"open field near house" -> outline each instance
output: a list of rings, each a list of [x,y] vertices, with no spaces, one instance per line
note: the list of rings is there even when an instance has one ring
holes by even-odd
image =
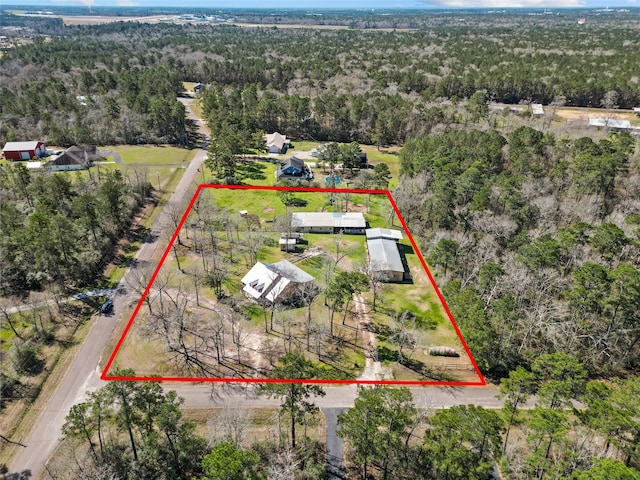
[[[306,233],[294,252],[281,251],[278,244],[279,236],[288,229],[287,213],[294,211],[361,211],[371,225],[385,225],[383,218],[373,212],[385,212],[388,199],[381,195],[371,195],[369,210],[364,205],[365,195],[353,194],[348,202],[343,194],[335,194],[331,205],[328,193],[294,192],[297,206],[285,206],[279,191],[214,188],[203,190],[162,265],[133,323],[116,355],[110,371],[132,367],[142,376],[237,379],[259,379],[267,377],[279,357],[290,351],[301,351],[323,369],[323,378],[346,381],[369,380],[369,360],[379,362],[384,381],[475,381],[477,377],[460,341],[407,238],[401,242],[400,251],[411,274],[411,280],[377,286],[377,306],[373,309],[373,293],[366,291],[335,307],[325,290],[338,271],[362,271],[368,264],[364,235]],[[286,260],[314,278],[319,291],[302,291],[283,302],[256,301],[244,295],[242,279],[258,261],[271,264]],[[430,346],[448,346],[463,354],[455,359],[429,356]],[[141,273],[140,283],[135,287],[141,294],[152,274],[150,270]]]
[[[141,164],[182,164],[191,160],[195,154],[196,150],[192,150],[166,145],[120,145],[116,146],[105,146],[104,148],[108,150],[112,150],[118,153],[124,163]]]

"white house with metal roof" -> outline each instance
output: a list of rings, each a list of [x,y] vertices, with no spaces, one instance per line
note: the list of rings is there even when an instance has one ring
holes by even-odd
[[[286,260],[283,260],[273,264],[268,264],[260,262],[256,263],[252,268],[241,280],[244,286],[243,291],[249,296],[257,300],[265,300],[271,303],[279,301],[283,301],[295,295],[302,285],[314,281],[314,277],[304,271]]]
[[[367,240],[371,239],[382,238],[391,239],[397,241],[402,240],[403,236],[400,230],[381,228],[374,228],[370,229],[366,229],[365,233]]]
[[[382,228],[374,228],[365,230],[367,241],[367,248],[369,256],[369,270],[384,282],[396,282],[403,281],[405,277],[405,269],[398,248],[397,242],[403,238],[401,231],[397,230]]]
[[[604,127],[608,127],[608,128],[625,130],[631,128],[631,124],[629,120],[607,119],[603,118],[599,118],[589,117],[588,122],[588,126]]]
[[[338,212],[292,212],[291,226],[293,230],[297,232],[320,233],[340,233],[363,234],[366,228],[366,220],[361,212],[348,212],[344,213]]]

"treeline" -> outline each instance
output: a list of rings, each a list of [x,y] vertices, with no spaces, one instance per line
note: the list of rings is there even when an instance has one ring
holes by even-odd
[[[15,15],[4,10],[0,10],[0,24],[4,27],[10,26],[27,28],[37,34],[62,34],[64,27],[62,18],[27,16]]]
[[[637,142],[625,134],[614,134],[596,144],[589,137],[572,140],[554,137],[524,126],[504,137],[494,131],[454,131],[407,142],[400,155],[404,177],[394,195],[413,232],[419,235],[454,316],[483,372],[497,378],[518,366],[529,367],[538,355],[560,351],[574,354],[594,374],[638,369],[640,360],[640,325],[637,307],[640,303],[640,222],[638,197],[640,181]]]
[[[5,64],[6,74],[0,83],[0,113],[3,119],[0,136],[3,140],[14,141],[30,138],[42,138],[51,144],[65,146],[76,144],[109,144],[166,143],[185,145],[187,141],[185,126],[185,108],[175,97],[183,90],[178,73],[168,65],[136,57],[130,50],[113,42],[85,39],[59,38],[46,43],[43,39],[36,39],[33,45],[15,49],[15,60]],[[39,65],[44,75],[35,74],[31,76],[32,65]]]
[[[640,88],[634,66],[640,63],[640,44],[631,25],[604,18],[598,23],[582,29],[571,23],[547,24],[464,25],[449,23],[415,31],[384,31],[242,28],[230,26],[158,25],[127,23],[68,28],[68,35],[15,48],[2,57],[0,79],[0,142],[26,136],[43,137],[51,143],[118,143],[163,142],[185,144],[181,105],[174,98],[181,90],[180,81],[199,81],[212,86],[206,96],[207,114],[214,108],[238,118],[258,115],[256,122],[263,130],[279,129],[291,136],[306,134],[318,139],[400,143],[410,138],[428,133],[434,124],[458,122],[453,113],[442,109],[483,90],[489,101],[617,108],[630,108],[640,104]],[[257,104],[243,107],[239,92],[248,92],[247,102]],[[230,98],[210,99],[216,95]]]
[[[447,115],[442,108],[436,107],[425,109],[416,108],[414,104],[398,95],[388,95],[369,93],[354,95],[325,93],[313,98],[295,94],[280,94],[275,90],[268,88],[259,93],[256,84],[241,86],[215,83],[208,88],[202,98],[203,111],[213,132],[232,130],[247,138],[258,132],[283,132],[291,137],[344,142],[356,141],[369,144],[401,143],[407,138],[428,134],[434,126],[447,120]]]
[[[143,174],[127,178],[120,171],[92,173],[87,177],[77,177],[73,182],[63,175],[32,174],[21,164],[0,168],[0,188],[3,193],[0,201],[0,294],[5,295],[19,294],[51,284],[67,287],[86,285],[94,281],[107,255],[113,251],[114,245],[150,192],[150,185]]]

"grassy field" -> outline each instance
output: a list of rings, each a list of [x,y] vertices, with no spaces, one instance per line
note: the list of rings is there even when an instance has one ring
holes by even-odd
[[[119,154],[123,162],[127,163],[144,164],[182,164],[190,161],[197,151],[195,150],[170,146],[142,145],[119,145],[117,146],[105,146],[104,149],[113,150]]]

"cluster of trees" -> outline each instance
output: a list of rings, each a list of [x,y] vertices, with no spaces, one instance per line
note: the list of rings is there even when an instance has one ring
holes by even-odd
[[[73,406],[63,427],[63,434],[69,438],[75,438],[85,447],[75,454],[76,462],[69,463],[59,474],[61,478],[68,478],[69,472],[64,470],[75,464],[78,470],[75,475],[85,478],[127,478],[190,479],[202,473],[201,462],[207,450],[207,442],[195,433],[195,423],[183,421],[180,406],[184,401],[173,391],[164,393],[159,382],[148,382],[112,381],[106,386],[90,394],[87,401]],[[132,370],[117,371],[118,376],[135,376]],[[49,473],[57,479],[56,471]]]
[[[129,178],[118,171],[102,172],[91,170],[89,176],[76,178],[73,182],[65,175],[31,174],[23,164],[17,163],[0,168],[0,187],[3,193],[0,203],[0,290],[1,295],[19,294],[51,283],[64,287],[79,286],[92,282],[135,212],[145,200],[152,188],[142,173]]]
[[[638,190],[640,179],[636,142],[626,134],[614,134],[596,144],[590,138],[564,139],[523,126],[505,137],[494,131],[454,131],[407,142],[400,155],[404,178],[394,193],[401,210],[413,232],[421,237],[453,314],[483,371],[498,378],[519,365],[528,367],[538,355],[563,350],[576,355],[593,374],[638,368],[640,335],[637,306],[640,302]]]
[[[590,478],[638,478],[638,453],[638,376],[611,384],[598,381],[587,382],[585,369],[572,357],[562,353],[541,356],[536,361],[531,372],[519,368],[502,381],[500,388],[505,404],[502,410],[495,411],[472,405],[462,405],[434,412],[424,408],[416,408],[410,390],[404,388],[360,387],[354,407],[338,417],[338,434],[346,439],[348,455],[361,478],[480,479],[490,478],[497,464],[502,465],[503,473],[514,479]],[[537,394],[536,406],[531,410],[521,411],[523,405],[532,394]],[[571,412],[572,400],[580,398],[585,406]],[[516,424],[520,434],[516,439],[508,435]]]
[[[360,33],[354,30],[244,29],[232,26],[156,25],[125,23],[67,29],[67,35],[15,48],[1,58],[0,91],[0,140],[11,140],[23,135],[46,138],[50,143],[119,143],[164,142],[186,144],[182,107],[174,98],[182,89],[180,82],[198,80],[210,85],[202,101],[213,131],[242,124],[240,139],[248,132],[277,130],[294,137],[305,136],[321,140],[399,143],[429,133],[434,125],[458,122],[453,109],[442,107],[444,99],[457,102],[482,90],[487,99],[509,103],[541,102],[546,104],[629,108],[640,103],[640,90],[632,67],[640,62],[634,31],[626,23],[603,19],[587,31],[561,22],[540,27],[533,24],[496,26],[490,22],[461,27],[457,17],[444,16],[429,30]]]
[[[63,427],[65,438],[75,441],[67,459],[63,454],[59,462],[49,465],[48,472],[53,479],[61,478],[162,479],[183,479],[222,480],[252,478],[259,479],[266,478],[312,480],[324,478],[325,468],[323,452],[318,443],[307,436],[307,426],[316,425],[318,408],[309,400],[312,395],[324,395],[322,388],[297,383],[283,384],[266,384],[259,394],[280,398],[282,402],[279,418],[290,419],[291,435],[281,431],[265,440],[250,440],[247,434],[252,418],[251,412],[242,409],[224,408],[216,421],[211,421],[209,440],[197,434],[195,423],[183,419],[181,408],[183,401],[174,391],[164,392],[160,382],[134,382],[117,380],[90,394],[87,401],[73,406]],[[273,378],[312,378],[315,366],[299,355],[291,354],[281,358],[280,365],[273,373]],[[115,371],[116,376],[134,376],[135,372],[130,370]],[[295,426],[305,425],[303,437],[296,433]]]
[[[363,143],[376,144],[400,143],[407,138],[428,133],[437,123],[454,121],[439,107],[416,107],[415,102],[404,98],[400,94],[388,95],[378,91],[355,94],[325,92],[310,96],[297,93],[280,93],[271,82],[266,88],[257,83],[245,85],[234,83],[225,84],[216,79],[203,94],[202,103],[204,114],[212,131],[221,133],[232,128],[242,133],[241,138],[249,139],[254,132],[281,132],[291,137],[344,142],[355,140]]]

